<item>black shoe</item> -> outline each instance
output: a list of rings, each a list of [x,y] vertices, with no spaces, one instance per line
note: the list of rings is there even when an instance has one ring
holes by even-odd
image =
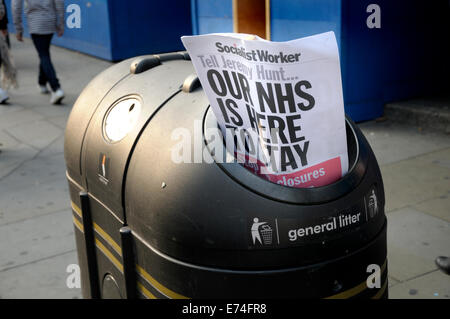
[[[441,270],[448,275],[450,275],[450,257],[438,256],[435,260],[436,265],[438,266],[440,270]]]

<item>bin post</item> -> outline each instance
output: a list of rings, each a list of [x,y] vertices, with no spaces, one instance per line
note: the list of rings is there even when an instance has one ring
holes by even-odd
[[[100,290],[98,276],[98,267],[96,257],[95,239],[94,238],[92,218],[90,208],[89,201],[89,197],[87,192],[82,191],[80,194],[80,198],[83,224],[86,253],[88,268],[88,272],[90,284],[90,291],[92,299],[100,299]]]
[[[126,299],[136,299],[136,282],[135,265],[133,251],[132,237],[132,233],[130,228],[125,226],[120,229],[121,241],[122,249],[123,267],[125,284],[126,288]]]

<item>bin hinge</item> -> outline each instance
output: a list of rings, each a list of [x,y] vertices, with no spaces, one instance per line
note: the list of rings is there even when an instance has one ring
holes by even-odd
[[[167,53],[155,55],[153,55],[159,58],[161,62],[164,62],[174,60],[190,60],[190,58],[189,54],[185,51],[178,51],[180,52]]]
[[[136,59],[132,61],[130,68],[130,73],[133,74],[138,74],[146,71],[152,68],[161,64],[161,62],[159,58],[155,56],[149,56],[145,57],[141,57]]]
[[[139,74],[159,65],[163,62],[174,60],[191,60],[189,55],[185,50],[180,52],[168,53],[157,55],[146,56],[137,58],[133,60],[130,66],[130,74]]]
[[[197,88],[201,86],[201,84],[197,75],[198,74],[190,74],[184,81],[182,87],[182,91],[186,93],[190,93],[191,92]]]

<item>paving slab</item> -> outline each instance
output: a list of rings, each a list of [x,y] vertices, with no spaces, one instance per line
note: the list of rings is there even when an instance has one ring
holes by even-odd
[[[61,128],[65,131],[65,130],[67,123],[68,117],[67,115],[64,115],[60,116],[48,117],[46,120],[55,125]],[[72,109],[70,108],[69,108],[70,110]]]
[[[408,206],[417,204],[436,197],[448,195],[450,188],[450,169],[434,163],[426,161],[420,156],[406,160],[381,166],[382,175],[385,188],[386,200],[386,210],[387,212]]]
[[[12,108],[23,106],[23,110],[33,111],[45,117],[63,115],[70,112],[70,109],[76,99],[77,95],[73,88],[63,88],[65,96],[61,104],[53,105],[50,102],[50,94],[41,94],[36,84],[32,84],[30,88],[25,89],[24,92],[15,90],[10,91],[10,97],[9,102]]]
[[[388,286],[389,288],[394,286],[400,283],[401,282],[396,280],[390,276],[388,276]]]
[[[15,147],[1,147],[0,160],[0,187],[4,184],[3,180],[5,179],[16,170],[24,163],[32,159],[38,154],[38,150],[22,143],[18,143]]]
[[[421,131],[413,127],[401,124],[394,123],[391,121],[379,122],[372,121],[364,123],[358,124],[372,148],[376,156],[379,165],[389,164],[430,152],[450,147],[450,136],[430,131]]]
[[[36,121],[44,118],[44,115],[37,113],[32,110],[28,109],[21,109],[20,111],[14,112],[9,112],[0,116],[0,128],[4,130],[18,125]],[[15,107],[14,105],[10,107]]]
[[[450,223],[450,194],[446,195],[442,195],[436,198],[424,201],[420,203],[413,205],[413,208],[425,213],[442,219]]]
[[[2,116],[8,113],[12,112],[16,112],[24,109],[24,107],[22,106],[16,106],[12,107],[9,103],[4,103],[6,104],[0,104],[0,116]]]
[[[389,298],[392,299],[450,299],[450,276],[449,276],[437,270],[409,281],[401,283],[389,288]]]
[[[77,288],[68,288],[66,282],[68,276],[67,267],[69,265],[78,263],[76,251],[71,251],[56,256],[0,272],[0,298],[5,299],[16,299],[20,298],[27,299],[41,299],[45,298],[56,299],[67,299],[82,298],[81,293],[81,289]]]
[[[70,210],[60,212],[46,215],[6,225],[0,226],[0,251],[2,251],[2,255],[0,259],[0,272],[13,267],[18,266],[63,253],[74,249],[75,243],[72,220],[72,214]]]
[[[420,160],[426,163],[436,165],[441,167],[450,169],[450,148],[447,148],[442,150],[431,152],[430,152],[419,157]],[[449,139],[450,141],[450,137],[449,135]]]
[[[17,139],[25,143],[38,149],[42,149],[50,144],[59,137],[63,135],[63,130],[45,120],[38,120],[14,126],[6,129],[8,133],[15,137]]]
[[[450,223],[444,221],[411,208],[405,208],[387,215],[388,221],[388,253],[389,275],[398,281],[405,281],[437,269],[434,260],[438,255],[450,256]]]
[[[40,105],[33,106],[32,109],[33,111],[42,115],[47,119],[50,118],[55,117],[59,117],[63,116],[67,118],[71,111],[71,104],[69,105],[52,105],[48,104],[48,100],[50,99],[50,95],[41,95],[40,99],[44,99]]]
[[[9,190],[6,185],[0,182],[0,225],[9,224],[23,220],[35,218],[39,216],[64,210],[70,211],[70,197],[68,191],[68,186],[66,178],[61,178],[55,181],[39,185],[30,185],[19,190]]]
[[[41,158],[50,157],[56,155],[62,155],[64,151],[64,136],[62,133],[57,139],[52,142],[40,152],[37,156],[37,158]]]
[[[43,185],[51,181],[60,180],[65,178],[65,165],[63,153],[59,153],[45,157],[40,157],[36,156],[32,161],[28,160],[15,169],[13,173],[2,179],[0,179],[0,190],[5,189],[9,191],[20,191],[29,186],[36,186]]]
[[[21,143],[21,142],[11,135],[9,134],[4,130],[0,130],[0,150],[13,149],[17,144]]]

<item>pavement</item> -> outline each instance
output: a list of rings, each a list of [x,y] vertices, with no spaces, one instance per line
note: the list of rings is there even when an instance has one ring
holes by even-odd
[[[56,47],[52,47],[52,56],[56,70],[66,94],[63,106],[49,105],[49,96],[40,95],[36,82],[37,78],[38,60],[30,41],[19,43],[12,39],[12,49],[19,72],[20,89],[10,91],[10,105],[0,105],[0,226],[0,298],[81,298],[80,289],[67,287],[67,266],[77,263],[74,235],[63,153],[64,128],[72,106],[81,90],[93,77],[112,64],[75,52]],[[359,124],[374,150],[382,171],[386,196],[386,210],[388,221],[388,246],[389,292],[390,298],[450,298],[450,277],[439,271],[433,262],[437,255],[450,255],[450,135],[441,131],[430,130],[413,124],[401,124],[388,120],[383,122],[372,121]]]
[[[385,189],[386,203],[385,210],[388,221],[388,246],[389,292],[390,298],[443,298],[450,299],[450,277],[439,271],[434,263],[435,257],[439,255],[450,256],[450,135],[427,130],[409,125],[404,125],[389,121],[378,123],[374,121],[365,123],[359,125],[372,147],[374,151],[381,169]]]
[[[67,182],[65,176],[65,165],[63,152],[64,132],[67,118],[78,95],[91,79],[112,64],[82,54],[56,47],[52,48],[51,54],[56,71],[66,95],[61,106],[50,105],[49,101],[50,95],[40,95],[37,83],[38,59],[30,40],[26,39],[24,43],[19,43],[11,36],[13,54],[19,74],[20,89],[10,91],[9,105],[0,105],[0,216],[0,298],[81,298],[80,289],[69,289],[66,284],[68,264],[77,264],[72,216]]]

